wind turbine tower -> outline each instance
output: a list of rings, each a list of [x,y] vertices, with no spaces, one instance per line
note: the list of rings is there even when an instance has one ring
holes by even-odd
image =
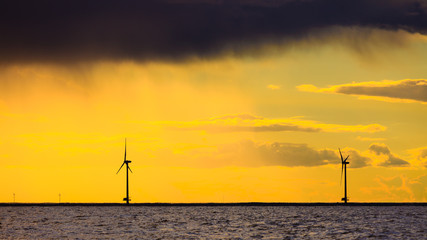
[[[344,196],[341,200],[345,202],[343,203],[347,203],[348,202],[347,191],[347,181],[346,166],[350,163],[346,160],[349,158],[349,155],[344,159],[340,150],[339,148],[340,157],[341,157],[342,168],[340,181],[342,182],[342,178],[343,172],[344,170]]]
[[[132,174],[133,173],[129,166],[129,163],[131,163],[131,161],[126,159],[126,137],[125,139],[125,148],[124,157],[124,161],[120,168],[119,169],[116,174],[118,174],[125,163],[126,165],[126,198],[123,198],[123,201],[126,201],[126,204],[129,204],[130,199],[129,196],[129,170]]]

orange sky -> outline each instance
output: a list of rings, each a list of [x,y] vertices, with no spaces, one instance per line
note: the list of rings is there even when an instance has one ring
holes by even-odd
[[[348,183],[350,202],[427,202],[427,129],[425,125],[427,121],[427,36],[403,31],[349,28],[340,30],[340,34],[324,35],[321,42],[309,39],[291,43],[268,43],[254,49],[249,48],[238,54],[225,52],[219,56],[190,58],[184,61],[162,60],[100,60],[57,62],[22,62],[4,63],[0,68],[0,180],[2,184],[0,202],[12,202],[14,193],[17,202],[57,202],[59,193],[63,202],[121,202],[125,194],[125,171],[115,174],[123,161],[124,141],[127,137],[127,156],[131,162],[130,189],[132,202],[339,202],[343,195],[343,187],[340,183],[341,168],[338,147],[349,156]],[[368,36],[357,36],[360,31]]]

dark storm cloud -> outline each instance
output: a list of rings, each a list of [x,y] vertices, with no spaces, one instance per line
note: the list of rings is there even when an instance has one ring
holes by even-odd
[[[109,60],[180,60],[193,57],[208,58],[227,53],[243,54],[249,49],[256,48],[264,44],[276,44],[303,39],[329,27],[366,27],[393,30],[402,29],[412,32],[426,33],[427,23],[426,5],[424,0],[250,0],[210,0],[197,1],[181,0],[170,1],[150,0],[143,1],[135,0],[42,0],[38,1],[28,0],[13,0],[0,2],[0,62],[74,61]]]

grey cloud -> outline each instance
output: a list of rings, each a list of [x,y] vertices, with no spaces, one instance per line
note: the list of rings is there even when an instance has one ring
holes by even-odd
[[[251,166],[279,166],[296,167],[300,166],[309,167],[320,166],[330,164],[341,164],[341,162],[337,150],[325,149],[315,149],[305,144],[283,143],[276,142],[269,144],[257,144],[251,141],[246,141],[238,143],[222,145],[218,147],[218,150],[214,157],[208,158],[212,163],[218,163],[220,162],[228,164]],[[350,168],[360,168],[370,166],[372,160],[368,157],[362,156],[359,151],[352,149],[345,149],[342,154],[349,155]]]
[[[402,99],[406,99],[424,102],[427,102],[427,80],[423,79],[416,79],[412,80],[405,80],[401,81],[397,84],[381,86],[373,86],[367,85],[341,86],[337,88],[337,93],[358,95],[371,96],[387,97],[392,98]]]
[[[336,93],[361,96],[374,98],[383,101],[415,101],[425,103],[427,103],[427,79],[404,79],[406,80],[389,81],[363,82],[331,86],[328,88],[318,88],[312,85],[301,85],[297,87],[300,91],[328,93]]]
[[[370,165],[371,159],[367,157],[361,155],[357,150],[351,149],[352,150],[347,150],[346,153],[347,154],[349,155],[349,160],[347,160],[351,163],[347,166],[350,168],[360,168],[365,167]]]
[[[408,166],[409,164],[408,162],[398,157],[391,154],[390,154],[385,162],[381,163],[380,166],[386,166],[384,167],[395,166]]]
[[[373,152],[378,155],[380,155],[382,154],[387,156],[387,159],[383,162],[379,165],[381,166],[388,167],[402,167],[409,166],[409,162],[406,161],[398,157],[391,153],[390,149],[385,145],[381,144],[371,144],[369,148],[369,150]]]
[[[377,154],[377,155],[382,154],[386,154],[386,155],[390,154],[390,152],[389,148],[385,145],[376,144],[372,144],[369,146],[369,150]]]
[[[357,132],[355,131],[364,132],[374,132],[383,131],[387,128],[378,124],[362,125],[348,125],[326,124],[314,121],[302,120],[297,118],[279,119],[269,119],[257,116],[253,116],[248,114],[238,114],[234,115],[230,115],[211,118],[206,120],[187,122],[173,122],[165,123],[166,127],[173,130],[186,131],[204,131],[216,133],[231,132],[279,132],[288,131],[311,132]]]
[[[15,0],[0,2],[0,63],[27,62],[49,62],[111,60],[168,60],[179,61],[193,57],[204,58],[216,57],[229,52],[239,55],[244,54],[251,48],[257,48],[264,44],[278,44],[310,38],[317,38],[324,29],[331,36],[331,29],[338,27],[357,27],[389,30],[393,31],[401,29],[410,32],[427,33],[427,12],[424,0],[252,0],[248,1],[238,0],[211,1],[207,0],[179,0],[173,1],[151,0],[78,0],[68,1],[46,0]]]
[[[154,157],[156,164],[162,163],[163,159],[168,159],[168,164],[173,164],[169,160],[174,159],[177,166],[219,167],[232,166],[258,167],[267,166],[306,167],[312,167],[330,165],[340,166],[341,163],[338,151],[326,148],[320,149],[316,149],[305,144],[285,143],[281,142],[267,143],[257,143],[251,140],[241,141],[241,142],[217,145],[218,146],[200,146],[200,148],[192,148],[179,153],[175,153],[169,149],[164,149],[160,152],[154,152],[146,157],[152,158],[160,153],[159,159]],[[341,150],[345,156],[350,155],[348,168],[360,168],[372,166],[373,158],[362,155],[360,151],[352,148],[346,148]],[[406,161],[390,153],[385,156],[387,156],[387,160],[379,164],[379,166],[388,167],[404,167],[410,165]]]
[[[236,165],[263,166],[287,166],[291,167],[304,166],[317,166],[329,164],[335,164],[339,162],[339,159],[334,151],[327,149],[318,150],[311,148],[305,144],[282,143],[262,144],[257,144],[251,141],[247,141],[235,144],[223,145],[218,148],[217,154],[212,161],[219,158],[226,159],[225,162],[230,163],[235,163]]]
[[[263,155],[265,155],[268,160],[272,164],[282,165],[289,166],[314,166],[325,165],[329,163],[335,163],[338,161],[336,157],[335,152],[331,150],[316,150],[311,148],[304,144],[279,143],[275,143],[270,145],[263,145],[258,147],[258,151]]]
[[[276,132],[289,131],[310,132],[318,132],[321,130],[317,128],[308,127],[304,127],[295,125],[275,124],[270,124],[272,125],[260,126],[226,126],[204,127],[200,128],[202,129],[215,132]]]
[[[338,164],[340,161],[335,151],[328,149],[314,149],[305,144],[283,143],[257,143],[250,140],[235,143],[223,144],[216,146],[200,146],[200,148],[192,148],[179,153],[175,153],[169,149],[159,149],[151,152],[146,156],[147,161],[151,161],[157,164],[164,164],[166,158],[168,165],[200,167],[204,168],[207,167],[212,168],[230,166],[259,167],[267,166],[308,167],[320,166],[330,164]],[[175,161],[170,162],[171,158]]]

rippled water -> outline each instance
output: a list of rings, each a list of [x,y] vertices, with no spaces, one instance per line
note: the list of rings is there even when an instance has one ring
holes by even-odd
[[[261,206],[252,207],[248,206],[184,207],[174,206],[170,207],[122,206],[109,207],[103,206],[49,206],[44,207],[0,207],[0,239],[7,239],[110,239],[257,239],[330,238],[337,239],[341,238],[350,239],[362,238],[385,239],[393,238],[416,239],[427,239],[427,206],[386,206],[382,207],[366,206]]]

